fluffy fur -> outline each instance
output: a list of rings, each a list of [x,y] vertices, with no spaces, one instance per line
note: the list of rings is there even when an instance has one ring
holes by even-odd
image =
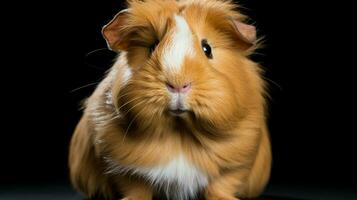
[[[187,0],[183,1],[165,0],[130,0],[128,4],[128,9],[120,13],[103,29],[103,33],[111,49],[121,52],[116,62],[92,95],[86,102],[84,114],[76,129],[71,142],[69,160],[71,180],[76,189],[89,198],[99,196],[109,200],[120,196],[127,200],[150,200],[155,196],[165,196],[172,199],[193,199],[201,194],[208,200],[233,200],[239,198],[256,197],[262,192],[269,178],[271,161],[271,154],[265,115],[265,87],[259,66],[247,57],[257,45],[250,43],[256,35],[245,35],[254,32],[251,26],[243,24],[246,18],[237,11],[237,7],[229,1],[217,0]],[[172,115],[168,110],[173,95],[166,89],[166,84],[180,86],[188,82],[191,83],[191,89],[184,97],[183,101],[188,111],[180,115]],[[202,50],[201,42],[205,38],[212,48],[213,59],[207,58]]]

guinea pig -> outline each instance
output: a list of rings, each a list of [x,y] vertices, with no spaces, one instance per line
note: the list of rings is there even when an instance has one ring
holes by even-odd
[[[262,193],[270,177],[271,161],[271,149],[266,121],[266,85],[263,80],[261,67],[249,57],[259,44],[255,27],[246,23],[247,17],[238,11],[238,6],[227,0],[129,0],[127,9],[121,11],[101,30],[110,49],[120,54],[115,63],[93,93],[85,102],[83,115],[76,128],[70,144],[69,164],[71,181],[75,188],[87,198],[99,197],[104,199],[149,200],[154,198],[183,200],[201,198],[208,200],[232,200],[257,197]]]

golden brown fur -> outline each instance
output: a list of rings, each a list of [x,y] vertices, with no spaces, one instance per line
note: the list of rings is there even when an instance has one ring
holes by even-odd
[[[120,26],[120,30],[115,30],[113,37],[122,37],[117,41],[109,41],[111,48],[122,52],[118,60],[90,98],[87,100],[84,114],[76,129],[71,142],[69,161],[71,180],[75,188],[88,197],[101,196],[109,200],[120,194],[126,199],[135,200],[151,199],[155,192],[155,187],[142,177],[131,173],[116,173],[114,162],[126,166],[152,167],[166,163],[179,154],[184,154],[188,160],[208,176],[209,183],[202,191],[207,200],[232,200],[237,198],[256,197],[262,192],[269,178],[271,161],[270,145],[265,116],[264,84],[259,66],[247,57],[254,47],[238,37],[230,19],[244,21],[245,17],[236,11],[236,7],[228,1],[210,0],[188,0],[179,2],[168,0],[155,0],[139,1],[133,0],[129,2],[130,13],[123,22],[113,21],[111,25]],[[170,32],[175,25],[172,17],[174,13],[184,17],[194,34],[194,49],[201,51],[200,41],[203,37],[209,40],[215,57],[209,61],[202,52],[193,59],[186,58],[179,76],[164,71],[160,60],[164,47],[171,41]],[[180,118],[170,116],[167,109],[169,99],[165,86],[167,79],[179,85],[188,80],[192,81],[192,88],[187,100],[191,111]],[[123,72],[128,64],[132,70],[132,77],[124,84]],[[158,45],[151,55],[149,47],[158,40]]]

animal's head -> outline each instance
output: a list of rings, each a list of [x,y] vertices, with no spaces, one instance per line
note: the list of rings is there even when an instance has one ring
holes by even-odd
[[[255,46],[256,40],[255,27],[244,23],[245,17],[236,11],[236,6],[228,1],[218,0],[189,0],[185,1],[163,0],[131,0],[127,9],[118,13],[110,23],[103,28],[103,34],[110,48],[115,51],[121,51],[120,63],[127,63],[121,70],[113,86],[113,92],[114,104],[135,123],[140,126],[164,125],[179,122],[201,127],[211,132],[218,130],[228,130],[239,118],[244,116],[250,108],[258,107],[261,102],[262,85],[257,67],[247,56]]]

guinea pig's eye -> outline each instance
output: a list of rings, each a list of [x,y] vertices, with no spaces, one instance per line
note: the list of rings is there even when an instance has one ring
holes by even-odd
[[[154,43],[149,46],[149,51],[151,55],[155,50],[159,42],[160,41],[155,41]]]
[[[213,58],[212,54],[212,50],[210,45],[208,43],[206,39],[204,39],[201,41],[201,45],[204,52],[207,57],[207,58],[211,59]]]

